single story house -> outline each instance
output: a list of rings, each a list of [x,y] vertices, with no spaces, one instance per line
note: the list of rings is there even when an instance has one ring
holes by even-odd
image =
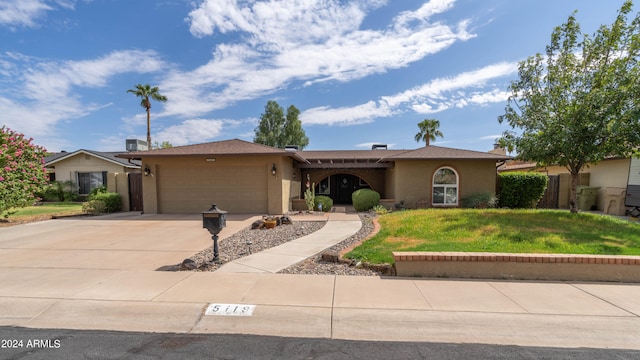
[[[456,207],[465,196],[481,192],[495,193],[497,176],[496,165],[510,158],[504,155],[432,146],[411,150],[388,150],[382,145],[370,150],[317,151],[301,151],[294,149],[281,149],[236,139],[145,151],[129,152],[117,156],[122,158],[141,161],[144,213],[196,213],[206,210],[215,202],[221,209],[234,213],[282,214],[294,210],[305,209],[303,194],[308,185],[315,184],[315,193],[330,196],[336,204],[350,204],[352,191],[362,188],[370,188],[380,193],[384,204],[403,203],[407,208],[430,207]]]
[[[45,165],[51,181],[70,182],[75,186],[80,196],[86,196],[95,188],[105,186],[108,191],[119,193],[122,197],[123,211],[136,210],[142,210],[142,199],[141,188],[139,184],[141,179],[139,162],[115,156],[121,152],[101,152],[81,149],[73,152],[61,152],[44,157]]]

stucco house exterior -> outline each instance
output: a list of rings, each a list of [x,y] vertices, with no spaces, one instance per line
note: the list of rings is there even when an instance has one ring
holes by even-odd
[[[215,202],[221,209],[234,213],[249,213],[280,214],[305,209],[303,194],[307,185],[315,184],[315,193],[330,196],[336,205],[351,203],[351,193],[360,188],[370,188],[380,193],[384,204],[391,205],[402,202],[406,208],[429,207],[457,207],[463,197],[480,192],[495,193],[498,163],[510,158],[504,155],[432,146],[411,150],[386,150],[385,146],[369,150],[309,151],[275,148],[236,139],[122,154],[117,157],[141,161],[145,213],[196,213],[206,210]]]
[[[624,196],[628,183],[631,158],[609,158],[595,164],[588,164],[582,170],[579,176],[578,184],[593,187],[598,187],[598,194],[596,200],[596,206],[598,210],[613,214],[624,215],[624,212],[619,205],[624,204],[624,200],[620,201],[612,205],[612,201],[619,196]],[[524,162],[515,161],[507,163],[499,168],[499,172],[516,171],[534,171],[547,174],[551,179],[556,177],[558,184],[556,189],[547,189],[557,192],[557,208],[565,209],[569,208],[570,175],[568,170],[562,166],[555,166],[537,167],[536,162]],[[610,207],[616,205],[616,211]]]
[[[103,186],[109,191],[119,193],[122,197],[123,212],[131,210],[131,199],[130,182],[135,182],[134,177],[140,176],[140,164],[128,159],[116,157],[119,152],[103,152],[81,149],[73,152],[61,152],[45,157],[45,166],[52,181],[71,181],[76,187],[80,196],[87,196],[92,189]],[[143,195],[134,193],[133,196],[141,196]]]

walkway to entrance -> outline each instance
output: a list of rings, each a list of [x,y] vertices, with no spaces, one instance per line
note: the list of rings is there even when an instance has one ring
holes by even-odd
[[[227,263],[220,267],[216,272],[235,273],[275,273],[316,254],[348,238],[357,232],[362,224],[358,215],[354,212],[346,213],[347,208],[353,210],[353,206],[333,208],[333,212],[329,214],[327,224],[318,231],[275,247]]]

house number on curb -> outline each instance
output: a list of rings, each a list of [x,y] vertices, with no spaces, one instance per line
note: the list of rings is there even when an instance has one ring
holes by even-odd
[[[252,316],[254,310],[257,305],[237,304],[210,304],[205,311],[205,315],[230,316]]]

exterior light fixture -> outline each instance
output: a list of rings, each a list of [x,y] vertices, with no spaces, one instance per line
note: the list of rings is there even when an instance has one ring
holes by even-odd
[[[144,175],[147,176],[152,175],[150,168],[147,166],[145,166],[144,171]]]
[[[273,176],[275,176],[277,172],[277,169],[275,163],[272,165],[271,172]]]

